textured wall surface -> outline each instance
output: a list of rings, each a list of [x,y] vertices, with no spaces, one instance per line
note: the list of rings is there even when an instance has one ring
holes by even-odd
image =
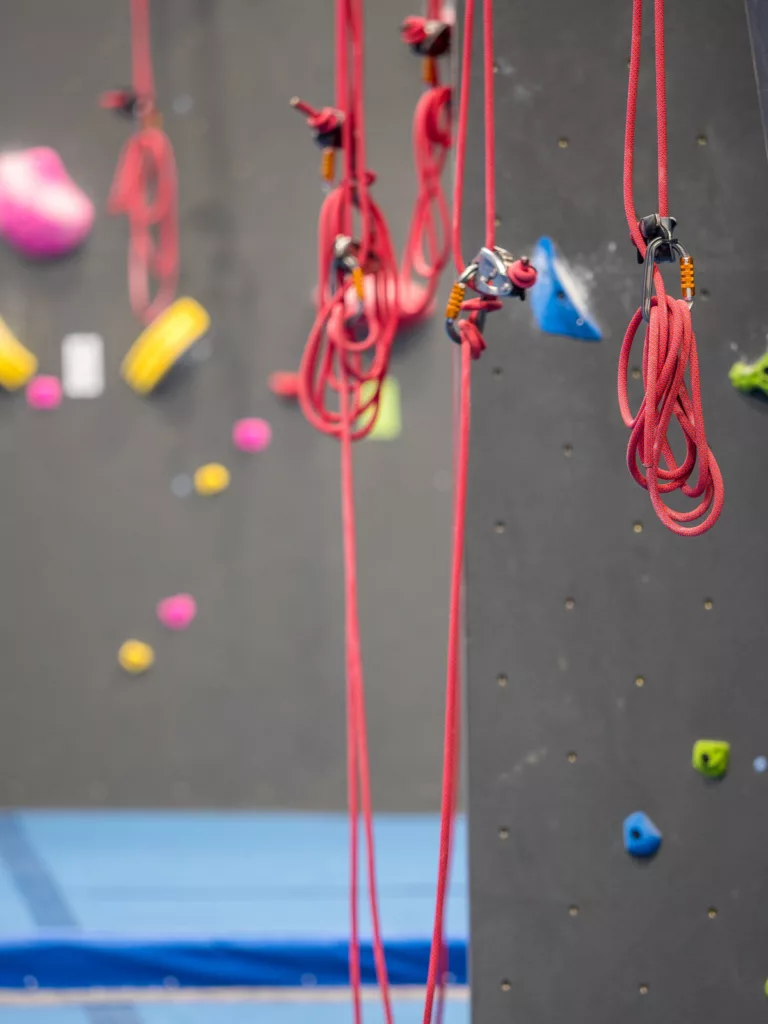
[[[694,309],[709,437],[726,479],[726,508],[713,532],[695,541],[672,536],[655,520],[647,494],[630,480],[624,463],[627,435],[616,404],[616,368],[621,337],[640,297],[641,275],[622,215],[621,174],[631,3],[586,0],[582,3],[497,4],[499,242],[520,253],[544,233],[554,237],[588,289],[605,338],[597,345],[537,334],[517,302],[489,319],[488,350],[474,369],[474,413],[468,543],[470,855],[474,1024],[617,1023],[731,1019],[750,1024],[764,1019],[768,950],[765,861],[767,776],[752,767],[768,746],[763,672],[768,579],[766,572],[766,404],[732,390],[727,371],[738,355],[754,360],[765,351],[768,322],[765,294],[768,171],[743,4],[739,0],[668,3],[670,209],[697,264],[699,295]],[[652,35],[648,31],[641,86],[636,198],[641,215],[655,210]],[[621,820],[639,808],[650,814],[665,834],[661,851],[651,864],[632,863],[622,849]],[[730,739],[733,765],[724,781],[709,784],[690,767],[692,744],[699,737]],[[481,90],[478,76],[473,101],[475,135],[465,239],[481,232]],[[641,382],[630,380],[636,408]]]

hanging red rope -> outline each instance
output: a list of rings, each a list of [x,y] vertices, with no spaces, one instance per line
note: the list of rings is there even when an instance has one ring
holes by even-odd
[[[654,510],[663,524],[678,535],[697,536],[711,529],[721,514],[724,498],[723,482],[719,467],[707,444],[702,405],[698,357],[690,310],[695,292],[693,261],[675,236],[676,222],[668,212],[666,77],[664,38],[664,0],[655,0],[655,36],[658,166],[658,213],[638,221],[634,205],[633,182],[636,113],[641,51],[643,0],[633,0],[633,18],[624,159],[624,206],[631,237],[645,266],[643,299],[625,334],[620,356],[618,380],[619,405],[624,422],[631,430],[627,453],[628,468],[635,481],[648,490]],[[636,415],[631,414],[627,391],[627,374],[634,339],[642,321],[646,320],[642,365],[645,396]],[[674,299],[667,295],[658,263],[679,259],[683,299]],[[669,443],[668,432],[673,415],[685,435],[686,456],[679,465]],[[692,509],[683,513],[667,506],[663,496],[678,490],[689,498],[702,500]],[[698,460],[698,478],[696,484],[688,483]],[[685,381],[686,369],[690,371],[690,392]]]
[[[413,123],[413,150],[418,189],[402,259],[400,278],[400,298],[401,318],[420,319],[431,311],[441,275],[448,261],[450,250],[450,215],[442,180],[444,170],[451,143],[451,88],[440,81],[438,59],[449,52],[452,24],[443,12],[441,0],[428,0],[425,15],[406,17],[401,29],[402,40],[422,59],[423,79],[426,87],[416,107]],[[422,288],[415,288],[414,275],[426,283]]]
[[[131,0],[132,89],[105,93],[101,99],[101,106],[132,116],[138,127],[123,148],[111,189],[108,206],[111,213],[125,215],[129,220],[128,288],[133,313],[145,324],[156,318],[174,299],[178,280],[178,259],[177,173],[172,145],[161,127],[162,119],[156,108],[154,80],[151,55],[149,0]]]
[[[523,298],[536,279],[536,271],[527,259],[514,260],[508,252],[496,246],[494,62],[493,53],[493,0],[483,0],[484,51],[483,58],[485,140],[485,244],[472,264],[465,264],[461,250],[461,228],[475,5],[475,0],[466,0],[459,108],[456,142],[456,166],[452,226],[452,243],[458,279],[453,287],[446,312],[446,325],[449,336],[460,345],[461,361],[459,396],[459,416],[454,493],[452,569],[450,586],[443,772],[439,857],[436,904],[423,1022],[432,1023],[435,994],[439,990],[439,1020],[442,1016],[444,977],[446,963],[444,923],[459,779],[461,617],[461,593],[469,453],[471,398],[471,364],[486,348],[482,332],[487,313],[502,307],[502,298],[512,295]],[[466,300],[468,286],[477,294]]]
[[[298,374],[274,374],[269,384],[278,395],[297,396],[305,416],[314,427],[340,441],[342,526],[345,579],[345,620],[348,808],[350,823],[350,932],[349,969],[355,1024],[362,1022],[359,911],[359,825],[362,817],[375,964],[387,1024],[393,1020],[378,902],[365,702],[357,590],[357,559],[352,442],[367,435],[374,425],[398,320],[398,268],[388,226],[370,191],[376,177],[367,167],[364,90],[363,0],[336,0],[336,95],[334,107],[317,110],[297,98],[292,105],[304,114],[323,152],[322,172],[329,185],[334,177],[337,150],[341,152],[342,172],[339,182],[327,195],[319,212],[317,314],[305,347]]]

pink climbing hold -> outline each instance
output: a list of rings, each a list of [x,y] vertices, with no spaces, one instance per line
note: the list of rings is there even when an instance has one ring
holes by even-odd
[[[259,418],[244,418],[236,422],[233,427],[232,434],[233,443],[239,450],[250,453],[256,453],[264,450],[270,445],[272,434],[271,427],[267,421]]]
[[[92,228],[95,213],[93,203],[70,177],[59,155],[52,148],[39,147],[0,154],[0,235],[11,245],[27,257],[48,258],[65,255],[81,245]]]
[[[188,628],[196,616],[197,608],[195,600],[190,594],[183,593],[167,597],[157,604],[157,616],[162,625],[171,630],[180,631]]]
[[[62,385],[57,377],[46,375],[40,375],[31,379],[26,387],[26,397],[27,403],[31,408],[39,410],[51,410],[57,408],[62,402]]]

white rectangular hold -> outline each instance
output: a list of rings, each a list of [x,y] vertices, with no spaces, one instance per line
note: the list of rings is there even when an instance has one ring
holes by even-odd
[[[94,333],[78,333],[67,335],[62,342],[62,386],[64,394],[70,398],[95,398],[103,393],[105,385],[104,356],[104,346],[102,337]]]

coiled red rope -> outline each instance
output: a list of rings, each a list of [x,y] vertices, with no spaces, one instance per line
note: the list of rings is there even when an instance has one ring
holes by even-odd
[[[486,314],[501,307],[501,299],[481,294],[464,300],[460,309],[468,315],[457,320],[460,348],[459,415],[456,443],[451,580],[450,584],[443,769],[439,855],[435,911],[423,1020],[424,1024],[432,1024],[436,991],[438,995],[438,1020],[442,1020],[446,959],[444,927],[459,780],[460,729],[461,603],[471,410],[471,364],[486,349],[481,327]],[[465,0],[465,13],[458,120],[456,134],[456,158],[451,235],[455,266],[460,279],[468,267],[462,255],[461,230],[475,7],[475,0]],[[485,246],[494,249],[496,224],[493,0],[482,0],[484,38],[483,65],[485,137]],[[522,290],[531,286],[537,277],[534,268],[526,262],[517,261],[507,270],[513,283]]]
[[[642,368],[645,396],[636,415],[631,412],[627,391],[627,375],[632,347],[643,316],[640,308],[631,319],[621,349],[618,377],[619,406],[624,422],[631,430],[626,460],[632,478],[648,490],[656,515],[667,528],[682,536],[699,536],[713,527],[723,509],[724,493],[722,474],[707,442],[703,415],[697,345],[688,304],[684,300],[668,297],[658,265],[653,272],[654,295],[651,302],[650,318],[644,334]],[[634,0],[624,159],[624,206],[631,237],[642,257],[646,256],[646,243],[639,229],[633,193],[635,130],[641,51],[643,0]],[[664,38],[664,0],[654,0],[658,163],[658,214],[668,217],[666,76]],[[669,442],[668,430],[674,415],[685,435],[686,457],[678,464]],[[702,499],[693,509],[681,512],[667,506],[663,496],[678,490],[691,499]],[[698,478],[695,484],[689,482],[698,459]],[[685,371],[690,370],[690,391],[686,385]]]
[[[417,181],[417,193],[401,264],[401,307],[415,320],[431,312],[441,275],[447,264],[450,252],[450,213],[442,180],[448,154],[452,145],[451,128],[451,87],[441,84],[437,59],[430,56],[424,58],[429,71],[427,86],[417,104],[412,127],[414,165]],[[441,0],[428,0],[425,16],[411,16],[405,19],[401,32],[403,41],[417,51],[427,42],[429,23],[439,22],[443,15]],[[424,290],[416,302],[409,301],[414,274],[425,281]],[[453,27],[446,23],[447,33]]]
[[[137,121],[137,128],[122,150],[108,200],[109,212],[128,217],[130,234],[128,258],[128,288],[133,313],[145,324],[150,322],[172,302],[176,294],[179,260],[176,163],[172,146],[161,126],[161,118],[156,108],[154,80],[151,56],[149,0],[131,0],[132,92],[110,92],[102,97],[102,106],[131,113]]]

